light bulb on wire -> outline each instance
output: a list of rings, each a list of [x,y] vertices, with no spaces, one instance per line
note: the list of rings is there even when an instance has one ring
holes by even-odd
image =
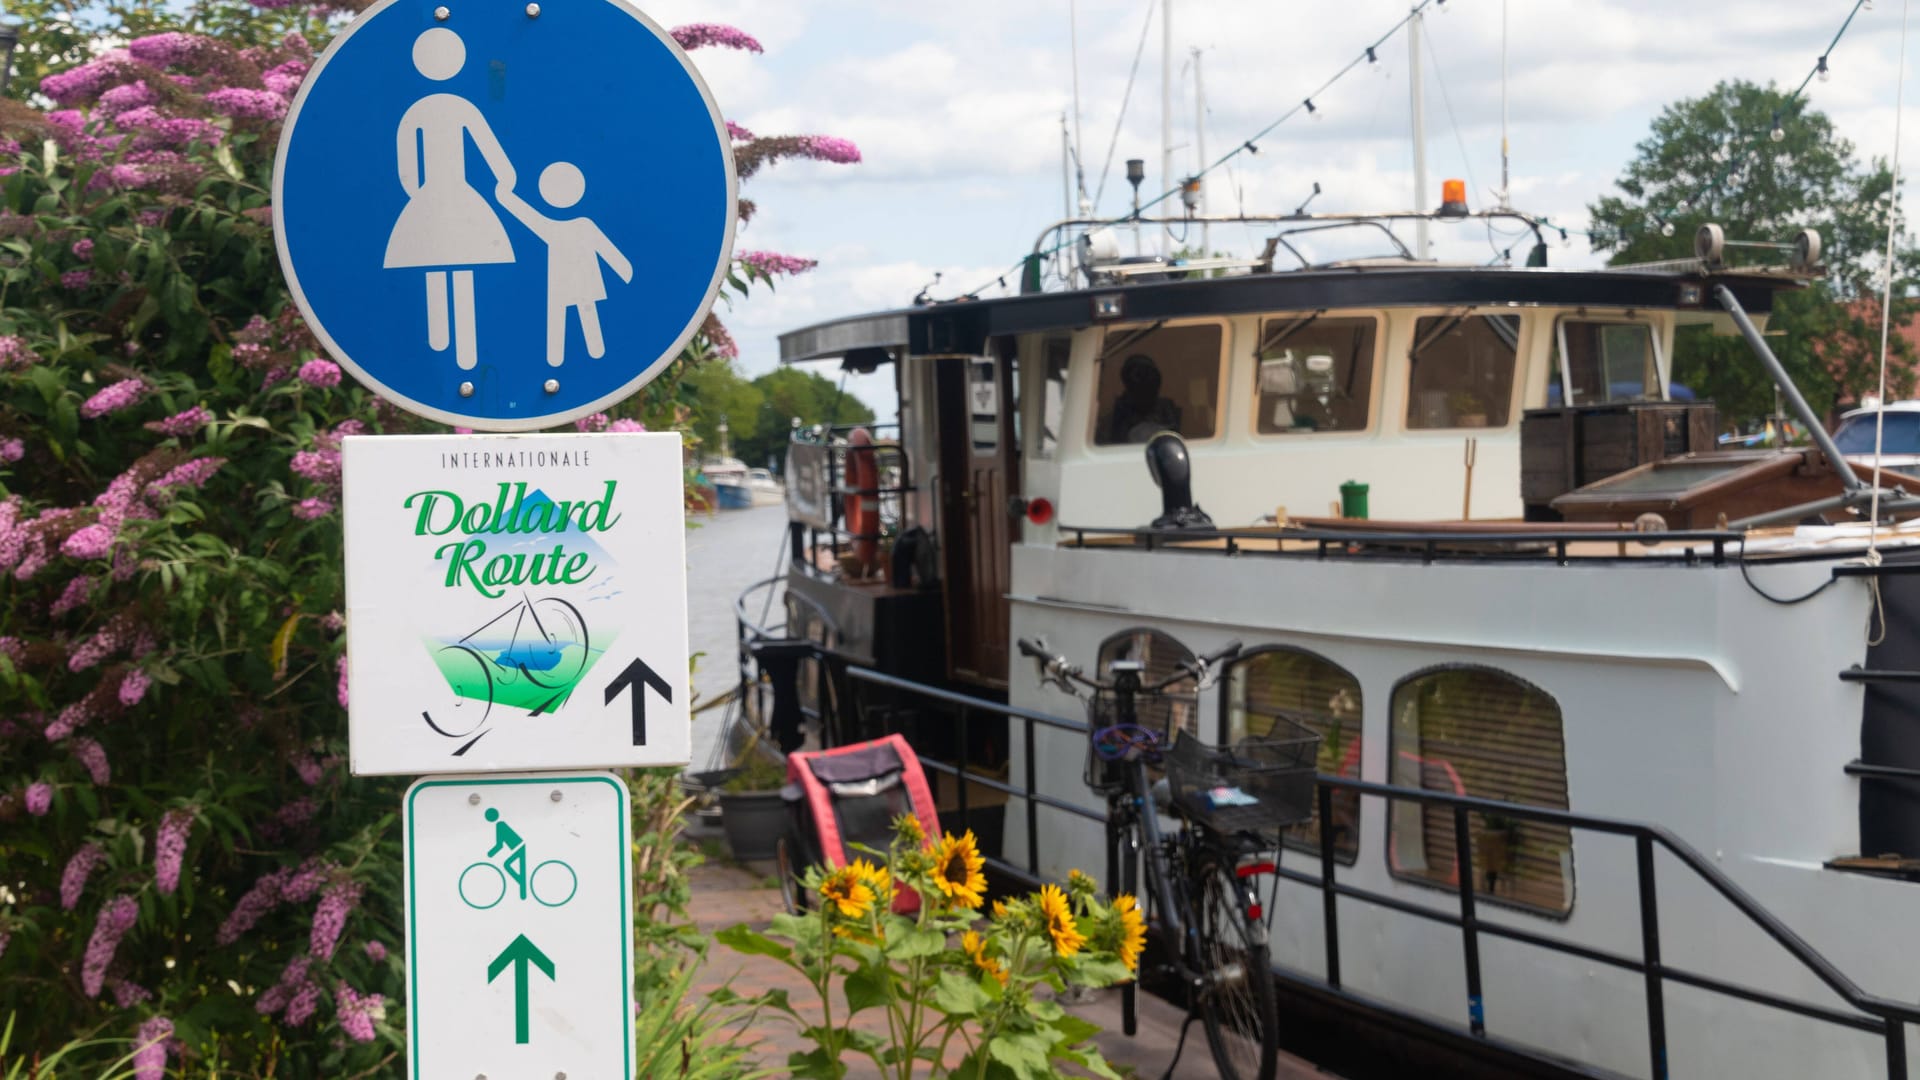
[[[1322,117],[1317,108],[1309,97],[1303,103],[1309,115],[1309,118],[1314,121],[1320,121]]]
[[[1783,142],[1786,136],[1783,128],[1777,124],[1771,130],[1769,134],[1770,140],[1776,143]]]
[[[1671,221],[1662,223],[1659,232],[1664,237],[1671,237],[1675,235],[1676,230],[1674,225]]]
[[[1817,78],[1823,83],[1830,82],[1831,74],[1828,64],[1828,60],[1826,55],[1821,55],[1818,59],[1816,68]]]

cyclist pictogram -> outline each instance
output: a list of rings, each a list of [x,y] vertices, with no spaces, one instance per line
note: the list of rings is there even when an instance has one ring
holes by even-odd
[[[493,825],[491,845],[484,860],[472,863],[464,869],[456,883],[462,902],[480,911],[499,905],[508,896],[511,885],[521,902],[531,898],[544,906],[557,908],[569,902],[577,892],[578,876],[570,865],[560,860],[546,860],[535,865],[529,874],[528,845],[515,829],[502,818],[499,810],[491,807],[484,812],[485,820]]]

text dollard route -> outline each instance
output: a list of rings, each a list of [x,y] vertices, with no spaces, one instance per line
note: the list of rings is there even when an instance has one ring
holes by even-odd
[[[602,498],[572,501],[545,498],[529,503],[526,483],[499,483],[492,499],[467,500],[451,490],[437,489],[416,492],[404,499],[403,508],[416,511],[415,536],[449,536],[457,533],[468,538],[443,544],[435,550],[435,562],[446,562],[445,588],[470,586],[487,598],[500,598],[508,587],[529,584],[572,585],[588,580],[596,570],[585,552],[568,553],[560,541],[548,550],[488,556],[485,535],[562,534],[571,526],[583,533],[606,532],[622,518],[612,510],[618,481],[607,480]]]

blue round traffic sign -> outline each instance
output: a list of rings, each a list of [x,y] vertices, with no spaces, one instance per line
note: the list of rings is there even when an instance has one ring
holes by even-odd
[[[605,408],[638,390],[676,356],[700,326],[729,268],[738,184],[725,123],[706,86],[677,44],[642,12],[621,0],[560,0],[523,4],[453,0],[380,0],[343,31],[320,58],[285,120],[274,174],[275,241],[295,302],[326,349],[366,385],[402,407],[431,419],[485,430],[518,431],[551,427]]]

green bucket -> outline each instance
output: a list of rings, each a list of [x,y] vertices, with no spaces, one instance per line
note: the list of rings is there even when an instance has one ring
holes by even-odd
[[[1369,516],[1368,498],[1369,484],[1349,480],[1340,486],[1342,517],[1354,519],[1365,519]]]

